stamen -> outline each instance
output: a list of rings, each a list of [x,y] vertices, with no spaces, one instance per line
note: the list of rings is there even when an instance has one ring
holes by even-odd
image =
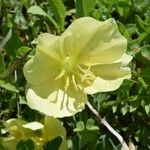
[[[80,71],[85,74],[86,72],[86,70],[84,69],[78,65],[79,66],[77,66]]]
[[[77,66],[82,73],[83,73],[85,74],[81,76],[81,81],[88,80],[90,77],[90,80],[94,80],[95,79],[95,75],[90,71],[91,67],[90,65],[87,70],[85,69],[84,69],[78,65],[79,66]]]
[[[81,90],[83,90],[81,86],[78,84],[77,87]]]
[[[57,80],[59,79],[62,78],[65,73],[65,72],[64,68],[59,75],[58,73],[58,76],[54,79]]]
[[[91,69],[90,65],[87,70],[86,71],[86,72],[83,76],[82,80],[80,81],[84,81],[86,78],[90,73],[90,67]]]
[[[78,91],[77,83],[76,82],[75,77],[76,76],[72,75],[72,80],[74,88]]]
[[[67,76],[65,86],[65,90],[66,92],[69,86],[69,76]]]

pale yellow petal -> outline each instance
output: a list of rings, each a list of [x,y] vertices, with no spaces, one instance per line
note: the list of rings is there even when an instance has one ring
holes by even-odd
[[[114,63],[110,64],[103,64],[92,66],[91,69],[92,73],[96,76],[107,80],[112,80],[123,77],[131,73],[130,68],[126,66],[122,66],[122,63]]]
[[[42,137],[46,140],[51,140],[59,136],[61,136],[63,139],[62,143],[59,149],[60,150],[67,150],[67,144],[66,137],[66,133],[65,129],[62,125],[62,124],[58,119],[51,117],[46,116],[45,119],[43,131],[43,133]]]
[[[133,56],[129,55],[128,55],[125,53],[124,53],[121,58],[115,61],[114,63],[118,63],[118,62],[122,63],[123,66],[128,65],[131,60],[132,60]]]
[[[48,50],[49,52],[50,48],[59,37],[60,36],[56,36],[48,33],[44,33],[40,34],[36,40],[38,41],[36,43],[38,46],[39,44],[41,48],[42,46],[42,50],[47,52]]]
[[[100,92],[106,92],[113,91],[119,88],[121,85],[124,79],[128,79],[132,76],[130,74],[121,78],[117,78],[116,80],[105,80],[101,78],[98,77],[93,83],[92,85],[86,88],[85,87],[85,92],[88,94],[94,94]]]
[[[43,82],[55,77],[59,72],[59,68],[58,70],[60,64],[52,59],[42,51],[37,51],[34,57],[28,61],[25,65],[23,69],[24,73],[25,76],[28,82],[28,83],[33,84],[41,84]]]
[[[30,108],[37,110],[49,116],[57,117],[59,118],[67,116],[71,116],[75,114],[83,109],[84,109],[84,105],[86,100],[86,95],[81,91],[76,91],[76,93],[73,93],[69,92],[69,94],[65,93],[64,91],[59,89],[59,90],[54,91],[51,93],[48,94],[50,95],[46,98],[38,96],[38,93],[34,93],[36,92],[32,89],[28,89],[26,96],[27,98],[27,102]]]
[[[72,43],[72,48],[70,49],[70,53],[72,57],[74,57],[80,62],[78,63],[83,63],[87,65],[95,64],[110,63],[113,61],[118,60],[124,53],[126,49],[127,45],[127,40],[120,34],[114,19],[109,19],[103,22],[98,21],[90,17],[84,17],[74,21],[65,32],[70,32],[73,36],[70,40],[69,44]]]
[[[40,34],[38,37],[37,42],[38,40],[37,45],[37,51],[42,51],[52,58],[53,59],[59,62],[60,60],[61,62],[63,58],[64,59],[66,55],[65,50],[64,48],[63,50],[63,44],[66,37],[67,39],[68,35],[66,36],[58,36],[52,35],[48,33],[42,33],[44,34]]]
[[[24,128],[27,129],[34,131],[39,130],[43,128],[43,125],[40,123],[35,121],[33,122],[27,123],[21,126]]]

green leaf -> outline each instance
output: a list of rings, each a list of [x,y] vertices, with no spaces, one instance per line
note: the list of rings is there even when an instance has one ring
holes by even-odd
[[[54,26],[58,31],[59,33],[59,26],[58,25],[53,18],[52,18],[40,7],[36,5],[35,6],[31,6],[28,10],[27,12],[35,15],[40,15],[48,18],[49,20]]]
[[[141,50],[141,55],[148,60],[150,60],[150,45],[148,45],[144,46]]]
[[[1,88],[5,88],[7,90],[18,93],[18,91],[15,86],[9,83],[5,83],[4,81],[0,80],[0,86]]]
[[[93,127],[95,123],[96,122],[92,119],[88,119],[86,123],[86,127],[87,129]]]
[[[50,7],[51,9],[57,22],[59,26],[61,31],[65,30],[64,29],[65,20],[66,14],[66,10],[64,5],[62,1],[63,0],[50,0],[48,1],[50,5]]]
[[[147,31],[146,26],[148,26],[140,17],[136,15],[135,18],[136,25],[138,29],[139,32],[142,32]]]
[[[130,112],[134,112],[137,108],[138,107],[130,105]]]
[[[85,127],[84,122],[83,121],[79,121],[76,126],[78,127],[76,128],[83,129],[84,131]]]
[[[57,137],[54,139],[50,141],[47,141],[43,147],[43,150],[58,150],[62,142],[62,137],[58,136],[60,137]]]
[[[149,105],[145,105],[145,110],[146,114],[149,114],[150,108],[150,106]]]
[[[140,44],[141,43],[145,43],[147,40],[147,44],[149,42],[150,38],[150,29],[149,31],[141,33],[139,37]]]
[[[121,22],[117,21],[118,27],[120,31],[123,35],[124,36],[128,39],[128,42],[132,42],[131,37],[130,39],[130,34],[128,32],[126,28]]]
[[[94,126],[95,122],[93,119],[88,119],[86,123],[86,129],[89,131],[98,131],[100,129],[96,126]]]
[[[96,0],[76,0],[76,4],[75,2],[76,8],[76,14],[78,18],[80,17],[87,16],[91,16],[95,9]]]
[[[4,38],[0,44],[0,49],[2,49],[6,44],[8,42],[12,35],[12,29],[10,29],[7,34],[5,38]]]
[[[18,48],[18,50],[17,51],[19,56],[22,56],[30,50],[32,49],[29,47],[21,46],[23,47]]]
[[[125,106],[121,108],[121,111],[124,116],[127,112],[128,112],[129,108],[128,104],[127,106],[126,104]]]
[[[15,57],[17,53],[17,49],[21,46],[23,45],[23,44],[20,37],[18,31],[17,33],[15,28],[14,30],[13,28],[11,37],[5,45],[6,46],[4,46],[6,50],[9,55]]]
[[[48,17],[48,14],[40,7],[36,5],[35,6],[31,6],[28,10],[27,12],[32,14],[39,15],[43,16]]]
[[[23,140],[19,141],[16,147],[16,150],[34,150],[35,149],[34,142],[30,139],[26,140]]]
[[[84,122],[83,121],[79,121],[78,123],[77,121],[76,128],[72,131],[76,132],[80,132],[84,131],[85,127]]]
[[[5,66],[4,59],[3,55],[0,53],[0,74],[5,70]]]

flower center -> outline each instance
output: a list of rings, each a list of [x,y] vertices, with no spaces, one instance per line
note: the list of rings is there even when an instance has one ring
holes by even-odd
[[[70,57],[66,57],[66,59],[63,64],[61,68],[61,72],[59,73],[55,79],[56,80],[61,79],[59,78],[63,78],[65,79],[65,83],[64,88],[66,92],[67,90],[69,86],[69,85],[73,85],[73,86],[78,92],[78,89],[83,90],[83,87],[90,85],[91,85],[95,78],[94,74],[90,71],[90,65],[89,67],[85,66],[82,65],[82,67],[74,62]]]
[[[66,72],[66,73],[71,74],[73,70],[74,66],[73,62],[71,61],[70,57],[67,57],[64,64],[64,68]]]

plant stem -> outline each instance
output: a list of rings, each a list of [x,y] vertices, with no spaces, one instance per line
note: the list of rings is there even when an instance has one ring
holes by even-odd
[[[93,107],[89,101],[86,103],[91,112],[96,116],[99,122],[100,123],[104,125],[114,136],[118,139],[122,146],[123,150],[129,150],[129,148],[121,135],[111,127],[105,119],[100,116],[100,115],[94,107]]]

